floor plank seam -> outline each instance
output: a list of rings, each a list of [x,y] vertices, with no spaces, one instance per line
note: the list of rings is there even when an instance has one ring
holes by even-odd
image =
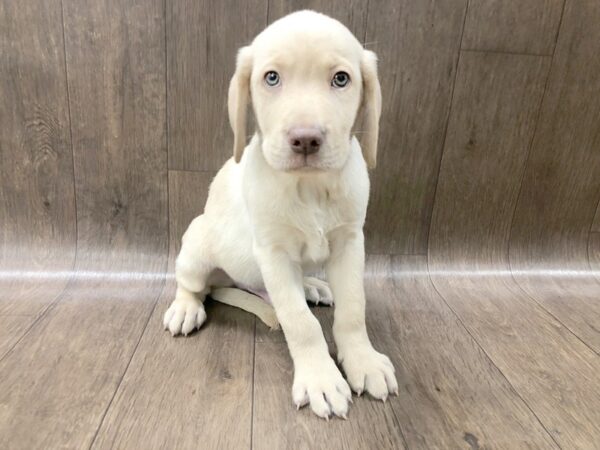
[[[425,239],[428,248],[431,234],[431,230],[433,221],[433,214],[435,210],[436,201],[443,158],[448,132],[454,100],[455,89],[458,77],[458,73],[460,62],[460,58],[462,49],[462,45],[469,6],[469,0],[467,0],[463,20],[455,67],[455,71],[447,114],[447,116],[445,121],[444,134],[441,146],[440,155],[437,162],[438,164],[435,185],[433,192],[433,198],[429,212],[429,223],[427,227],[427,234]]]
[[[253,354],[252,358],[253,360],[252,377],[252,386],[251,399],[252,403],[251,408],[250,434],[250,449],[252,450],[254,446],[253,438],[255,409],[255,382],[256,360],[256,338],[257,320],[254,316],[253,350]]]
[[[523,164],[520,182],[518,191],[514,205],[510,222],[510,226],[507,239],[505,256],[507,261],[509,261],[509,266],[512,276],[512,268],[510,268],[510,251],[518,204],[522,194],[525,177],[529,163],[535,138],[541,118],[544,100],[546,96],[551,73],[554,62],[554,55],[552,55],[546,76],[543,89],[538,108],[531,138],[527,148],[527,153]]]
[[[552,55],[554,56],[556,49],[560,32],[562,25],[563,18],[567,0],[563,0],[563,3],[560,17],[559,22],[557,28],[554,45]]]
[[[102,429],[106,417],[121,386],[136,353],[140,343],[144,336],[148,327],[148,325],[156,309],[158,302],[162,295],[167,285],[166,272],[165,268],[165,276],[162,281],[163,281],[162,285],[157,294],[152,307],[133,350],[124,370],[102,415],[98,426],[89,445],[88,450],[92,449],[101,429]]]
[[[595,218],[600,214],[600,199],[599,197],[595,210],[594,215],[591,221],[588,233],[586,249],[586,254],[588,265],[592,274],[593,278],[598,280],[599,278],[595,273],[594,269],[592,265],[590,254],[590,246],[593,235],[597,232],[593,230],[595,222]]]
[[[598,352],[588,344],[580,337],[566,324],[562,321],[549,310],[532,295],[524,289],[517,279],[513,273],[512,266],[510,266],[510,259],[509,261],[510,271],[512,280],[517,287],[523,294],[537,305],[543,312],[547,314],[559,323],[573,336],[596,355],[600,357],[600,353]]]
[[[430,282],[436,293],[457,319],[476,345],[483,353],[492,365],[497,369],[499,373],[506,382],[516,397],[522,401],[524,406],[528,409],[538,422],[542,428],[548,435],[559,449],[562,449],[554,437],[549,431],[545,425],[531,407],[525,400],[510,381],[508,378],[495,362],[478,340],[473,335],[460,316],[451,306],[435,284],[431,276],[429,266],[429,258],[427,261],[427,271]]]
[[[31,324],[25,329],[20,337],[8,348],[4,354],[0,356],[0,364],[13,352],[16,347],[29,333],[55,306],[62,298],[67,290],[71,285],[74,280],[73,275],[71,275],[64,288],[56,295],[54,299],[45,306],[35,317]]]

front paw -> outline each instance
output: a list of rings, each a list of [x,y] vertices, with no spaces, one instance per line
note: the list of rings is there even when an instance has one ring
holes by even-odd
[[[369,344],[365,344],[358,347],[351,348],[346,351],[342,350],[338,353],[338,359],[344,370],[347,379],[353,391],[360,395],[365,391],[375,398],[385,401],[389,394],[398,394],[398,386],[393,365],[387,356],[378,352]]]
[[[348,403],[351,399],[351,392],[347,383],[331,358],[327,356],[319,360],[313,359],[296,363],[292,393],[293,401],[298,409],[308,403],[315,414],[322,418],[328,419],[332,413],[346,420],[348,409]]]
[[[173,337],[181,333],[186,336],[194,330],[199,329],[206,319],[206,313],[203,304],[195,299],[181,298],[176,298],[165,313],[163,319],[163,326],[171,332]]]

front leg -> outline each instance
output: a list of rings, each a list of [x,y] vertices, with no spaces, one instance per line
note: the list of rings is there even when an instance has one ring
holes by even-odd
[[[343,232],[331,240],[331,256],[326,268],[335,303],[333,333],[338,351],[338,360],[342,365],[349,383],[353,390],[359,394],[366,390],[374,397],[385,401],[389,393],[398,393],[398,385],[394,374],[395,370],[389,358],[374,349],[368,337],[365,321],[365,297],[363,281],[364,271],[364,239],[362,230],[348,232]]]
[[[266,289],[274,306],[277,317],[285,336],[294,365],[294,377],[292,396],[297,408],[309,403],[314,413],[323,418],[328,418],[332,413],[345,419],[348,409],[348,401],[352,398],[350,389],[331,357],[319,323],[308,308],[305,297],[301,267],[292,261],[285,251],[268,247],[270,248],[256,248],[255,253],[260,266]]]

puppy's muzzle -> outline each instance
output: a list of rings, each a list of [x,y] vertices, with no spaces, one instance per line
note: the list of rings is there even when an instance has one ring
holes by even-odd
[[[291,149],[294,153],[308,155],[317,153],[322,145],[324,138],[324,134],[318,127],[307,127],[303,128],[297,127],[298,128],[293,128],[288,131],[288,142]]]

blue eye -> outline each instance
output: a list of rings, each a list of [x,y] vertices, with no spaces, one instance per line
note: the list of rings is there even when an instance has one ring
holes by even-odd
[[[331,82],[332,87],[341,88],[342,88],[348,85],[350,81],[350,77],[347,72],[340,71],[335,74]]]
[[[280,77],[278,73],[274,71],[270,71],[265,74],[264,78],[265,82],[267,85],[272,87],[277,86],[280,82]]]

